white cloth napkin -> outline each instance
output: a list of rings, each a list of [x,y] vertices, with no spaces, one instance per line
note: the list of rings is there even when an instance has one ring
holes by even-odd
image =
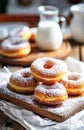
[[[65,61],[67,64],[69,71],[75,72],[79,72],[84,73],[84,62],[79,61],[71,57],[67,57],[65,60]]]
[[[65,121],[61,123],[56,122],[51,120],[47,118],[43,118],[38,115],[35,114],[31,111],[29,111],[20,107],[7,102],[2,100],[0,100],[0,108],[7,116],[21,124],[22,126],[28,130],[44,130],[42,129],[47,130],[84,130],[84,110],[81,111]],[[84,67],[83,69],[84,63],[70,57],[67,57],[67,59],[65,61],[67,64],[70,71],[81,72],[83,72],[84,74]],[[8,80],[11,74],[11,73],[5,66],[0,72],[0,85],[5,84]]]

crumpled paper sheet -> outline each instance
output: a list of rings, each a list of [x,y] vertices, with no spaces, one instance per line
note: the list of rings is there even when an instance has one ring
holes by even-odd
[[[51,120],[47,118],[43,118],[38,115],[35,114],[31,111],[29,111],[18,106],[12,104],[5,101],[0,100],[0,108],[7,116],[21,124],[25,129],[30,130],[44,130],[42,129],[47,130],[84,130],[84,110],[81,111],[65,121],[61,123],[56,122]],[[67,59],[65,61],[67,64],[70,71],[81,72],[83,72],[84,74],[84,63],[70,57],[67,57]],[[1,84],[3,85],[7,82],[11,74],[11,73],[5,66],[0,72],[0,86]]]
[[[71,57],[67,57],[65,60],[65,61],[67,64],[69,71],[75,72],[79,72],[84,73],[84,62],[79,61]]]

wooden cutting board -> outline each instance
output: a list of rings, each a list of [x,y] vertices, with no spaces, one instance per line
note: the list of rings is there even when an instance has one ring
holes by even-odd
[[[71,46],[69,42],[68,41],[64,41],[61,47],[56,51],[43,51],[39,50],[36,44],[35,43],[31,43],[31,50],[32,50],[30,54],[24,57],[20,58],[10,58],[4,57],[0,55],[0,62],[3,63],[10,65],[13,65],[26,66],[30,65],[35,59],[46,56],[57,58],[64,59],[65,58],[70,54],[71,50]]]
[[[83,109],[84,109],[84,96],[78,97],[69,97],[66,101],[65,100],[62,104],[53,106],[45,106],[39,103],[38,103],[34,100],[34,96],[32,95],[26,95],[18,94],[8,89],[8,87],[7,83],[0,86],[0,99],[6,100],[7,101],[13,104],[15,104],[22,107],[32,111],[37,114],[43,117],[46,117],[58,122],[62,122],[69,118],[75,114]]]

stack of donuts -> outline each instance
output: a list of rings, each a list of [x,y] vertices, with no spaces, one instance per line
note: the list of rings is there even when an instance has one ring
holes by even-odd
[[[34,96],[36,100],[37,101],[43,104],[48,105],[54,105],[62,103],[63,101],[67,99],[68,96],[67,93],[66,89],[63,84],[59,83],[62,77],[67,71],[67,66],[65,62],[61,60],[48,57],[42,57],[44,58],[40,58],[36,60],[31,64],[30,69],[32,74],[35,78],[36,80],[40,82],[40,84],[35,88],[34,92]]]
[[[30,41],[32,40],[35,41],[36,33],[36,28],[30,28],[27,26],[22,26],[11,30],[9,34],[9,37],[5,39],[1,42],[0,50],[0,54],[3,56],[10,58],[17,58],[22,57],[28,55],[31,51]]]
[[[13,90],[14,91],[19,93],[23,93],[34,94],[34,97],[36,101],[42,104],[47,105],[54,105],[59,104],[66,100],[68,97],[68,95],[79,95],[83,94],[84,90],[84,78],[83,74],[74,72],[69,72],[68,69],[67,64],[63,61],[62,60],[49,57],[41,57],[43,58],[39,58],[32,62],[30,68],[25,68],[21,70],[14,72],[11,76],[9,80],[9,89]]]

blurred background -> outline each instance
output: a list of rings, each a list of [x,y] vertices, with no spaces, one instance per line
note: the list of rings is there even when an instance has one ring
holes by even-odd
[[[67,37],[71,37],[71,34],[69,26],[66,26],[66,22],[67,23],[68,23],[67,25],[70,25],[71,18],[73,17],[71,10],[70,12],[70,7],[75,4],[82,3],[84,3],[84,0],[0,0],[0,13],[3,14],[1,13],[6,14],[24,14],[22,15],[27,14],[38,14],[38,10],[37,7],[41,5],[51,5],[57,7],[59,10],[59,14],[62,16],[66,17],[66,21],[62,19],[63,20],[62,22],[62,26],[61,28],[65,38],[67,33]],[[3,32],[3,28],[1,27],[4,27],[6,31],[7,29],[9,33],[11,29],[16,28],[23,25],[29,25],[28,22],[11,22],[13,23],[7,22],[8,23],[3,22],[1,23],[0,21],[0,36],[2,36]]]
[[[60,13],[64,14],[65,15],[69,15],[70,11],[69,9],[72,4],[83,3],[84,3],[84,0],[0,0],[0,13],[15,14],[26,14],[31,13],[36,14],[38,13],[37,8],[39,5],[53,5],[59,8]]]

